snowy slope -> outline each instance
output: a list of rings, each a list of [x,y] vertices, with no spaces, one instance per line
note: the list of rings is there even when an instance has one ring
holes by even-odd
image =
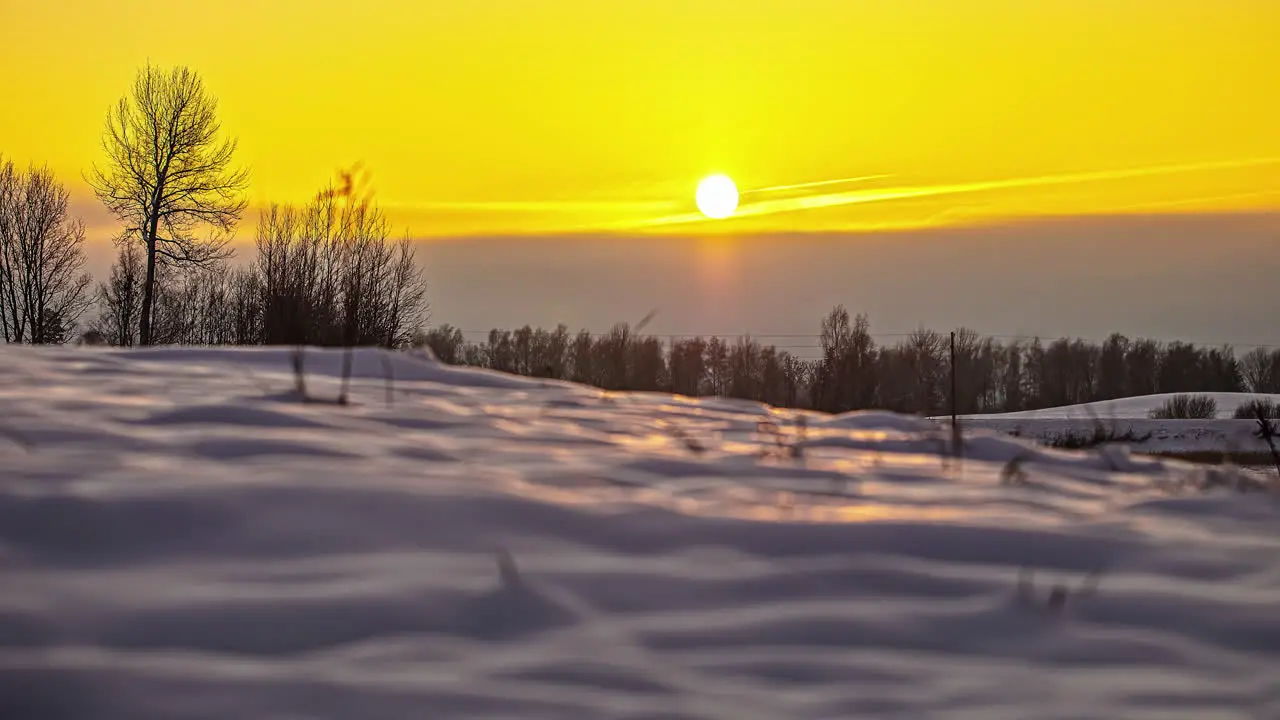
[[[830,417],[774,412],[750,403],[620,394],[442,366],[428,359],[361,351],[355,358],[350,405],[303,401],[295,394],[288,350],[164,350],[131,352],[3,349],[0,396],[0,718],[630,718],[1188,718],[1280,718],[1280,505],[1275,494],[1196,489],[1207,481],[1236,479],[1178,463],[1105,454],[1057,453],[999,435],[970,435],[962,462],[939,457],[947,442],[932,422],[877,413]],[[305,365],[310,395],[336,396],[341,353],[310,351]],[[1070,589],[1063,604],[1050,599],[1058,582]]]
[[[1099,422],[1112,434],[1139,438],[1129,444],[1137,452],[1172,454],[1241,453],[1267,459],[1265,463],[1270,464],[1270,450],[1263,440],[1255,435],[1258,426],[1254,420],[1236,420],[1231,417],[1239,406],[1258,398],[1280,403],[1280,395],[1244,393],[1194,393],[1214,398],[1218,406],[1217,419],[1153,420],[1148,416],[1152,410],[1165,404],[1175,394],[1159,394],[1030,411],[962,416],[965,427],[977,430],[1013,434],[1051,444],[1066,436],[1090,436]]]
[[[1036,440],[1049,445],[1058,445],[1063,438],[1088,438],[1095,432],[1098,421],[1112,437],[1135,438],[1126,442],[1132,451],[1142,453],[1167,454],[1210,457],[1223,453],[1259,458],[1262,465],[1272,465],[1269,448],[1263,439],[1255,434],[1258,428],[1256,421],[1227,419],[1201,420],[1184,420],[1118,419],[1096,420],[1083,418],[1069,419],[1015,419],[999,417],[991,419],[975,416],[962,422],[967,429],[1003,433]]]
[[[1044,420],[1135,419],[1148,419],[1151,411],[1162,406],[1177,394],[1170,393],[1140,396],[1053,408],[1007,413],[967,416],[976,419],[1037,419]],[[1263,399],[1280,403],[1280,395],[1259,393],[1237,393],[1220,392],[1216,393],[1189,393],[1196,396],[1207,396],[1213,398],[1217,405],[1217,418],[1230,419],[1239,406],[1256,399]]]

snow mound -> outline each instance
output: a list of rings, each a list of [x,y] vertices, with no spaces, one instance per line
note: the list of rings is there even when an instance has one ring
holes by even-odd
[[[305,394],[299,394],[292,349],[44,350],[5,348],[0,386],[0,718],[230,718],[1143,718],[1280,717],[1280,506],[1274,495],[1193,489],[1228,472],[1124,454],[1054,452],[996,434],[968,433],[956,459],[946,430],[929,421],[878,413],[826,416],[780,411],[746,402],[618,393],[441,365],[425,355],[352,352],[344,405],[344,352],[309,350],[303,355]]]

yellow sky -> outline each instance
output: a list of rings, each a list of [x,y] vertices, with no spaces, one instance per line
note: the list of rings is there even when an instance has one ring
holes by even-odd
[[[84,193],[79,173],[96,160],[104,114],[143,62],[191,65],[220,99],[224,128],[241,140],[239,159],[252,169],[251,202],[302,201],[342,166],[364,163],[380,201],[418,236],[590,231],[821,230],[938,224],[1042,215],[1280,209],[1280,1],[1263,0],[413,0],[50,1],[0,3],[0,154],[47,163]],[[689,216],[696,180],[713,172],[727,172],[746,193],[740,217],[715,227]],[[855,181],[778,189],[847,178]]]

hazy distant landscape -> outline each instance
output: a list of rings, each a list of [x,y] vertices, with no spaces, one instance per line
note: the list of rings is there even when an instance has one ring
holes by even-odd
[[[415,241],[429,286],[430,322],[474,330],[565,325],[602,333],[618,322],[634,322],[657,309],[648,329],[659,334],[736,336],[748,332],[768,341],[773,333],[818,335],[817,318],[838,303],[874,318],[874,333],[907,333],[920,327],[972,327],[985,334],[1052,337],[1073,336],[1100,341],[1111,333],[1211,344],[1229,343],[1245,351],[1254,344],[1280,345],[1280,333],[1270,304],[1256,300],[1274,294],[1276,271],[1267,259],[1280,244],[1280,215],[1261,213],[1237,216],[1100,218],[1029,222],[1004,226],[832,235],[752,236],[721,238],[629,236],[591,237],[483,238]],[[97,278],[107,274],[115,251],[108,242],[87,245],[88,268]],[[252,259],[252,243],[237,242],[240,262]]]
[[[1216,344],[1280,344],[1274,308],[1258,299],[1273,295],[1278,270],[1269,259],[1280,245],[1280,215],[1098,218],[1027,222],[1004,226],[839,235],[752,236],[714,239],[653,237],[472,239],[422,242],[418,247],[431,285],[432,322],[479,330],[562,324],[603,332],[619,321],[635,322],[657,308],[649,331],[684,335],[737,334],[818,334],[817,319],[837,303],[872,317],[875,333],[907,333],[921,326],[936,328],[972,327],[985,334],[1103,339],[1111,333]]]

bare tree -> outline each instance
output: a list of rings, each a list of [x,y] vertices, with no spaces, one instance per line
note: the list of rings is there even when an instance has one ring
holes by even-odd
[[[979,389],[982,381],[979,371],[979,356],[981,341],[979,334],[971,328],[961,327],[954,332],[954,368],[950,367],[950,354],[945,362],[947,374],[954,372],[956,378],[955,391],[955,403],[959,412],[963,414],[979,412]]]
[[[584,329],[575,336],[570,350],[572,358],[572,373],[569,378],[575,382],[595,385],[599,384],[599,371],[596,367],[594,352],[594,344],[592,334]],[[476,354],[464,352],[464,356],[470,356]]]
[[[142,286],[145,270],[141,251],[135,243],[128,242],[120,244],[116,260],[112,267],[109,280],[98,284],[96,296],[100,314],[92,327],[109,344],[128,348],[135,344],[141,307]]]
[[[14,171],[10,162],[0,169],[0,306],[5,340],[49,344],[66,342],[74,325],[90,304],[88,289],[91,281],[84,269],[84,225],[69,215],[69,193],[47,168],[31,168],[21,174]]]
[[[1256,347],[1244,355],[1240,361],[1240,369],[1243,383],[1248,391],[1256,393],[1264,393],[1273,392],[1276,386],[1277,372],[1280,367],[1280,353],[1274,353],[1263,347]]]
[[[729,364],[729,346],[724,340],[718,337],[711,337],[704,347],[703,367],[706,373],[706,394],[717,396],[727,396],[729,388],[730,371]]]
[[[416,261],[414,249],[407,234],[392,249],[393,256],[386,284],[386,343],[388,347],[404,347],[409,345],[428,318],[429,308],[426,298],[427,285],[423,271]]]
[[[11,160],[7,161],[0,155],[0,321],[5,342],[10,342],[21,338],[15,338],[14,320],[18,306],[18,299],[9,261],[10,256],[9,249],[14,242],[13,235],[13,225],[18,193],[19,177]]]
[[[702,337],[673,341],[670,349],[669,374],[672,392],[688,396],[695,396],[699,394],[702,381],[706,373],[705,353],[707,344]]]
[[[944,397],[943,384],[943,373],[946,362],[944,352],[946,345],[943,337],[940,333],[922,327],[911,333],[903,346],[904,358],[911,366],[915,379],[915,387],[913,395],[915,412],[931,414],[941,406]]]
[[[427,331],[421,332],[415,340],[415,345],[428,347],[441,362],[452,365],[460,364],[463,360],[463,350],[466,343],[464,336],[461,330],[448,324],[444,324]]]
[[[1108,338],[1102,347],[1099,357],[1099,375],[1097,399],[1106,400],[1120,398],[1126,396],[1126,358],[1130,345],[1130,340],[1121,334],[1115,333]]]
[[[427,318],[426,279],[416,260],[414,249],[407,237],[397,242],[389,238],[389,226],[381,210],[368,199],[355,199],[348,193],[328,187],[302,208],[274,205],[260,215],[257,234],[258,257],[254,269],[261,292],[263,340],[266,344],[375,345],[403,347],[411,344]],[[489,351],[505,359],[506,346],[495,340]]]
[[[823,355],[819,368],[814,402],[816,407],[832,412],[842,412],[869,407],[873,403],[875,392],[874,365],[876,354],[875,343],[870,334],[869,318],[862,314],[855,316],[851,325],[849,311],[842,305],[836,305],[821,322],[820,343]]]
[[[94,167],[88,178],[99,199],[126,225],[126,234],[144,246],[145,273],[139,317],[139,343],[152,344],[151,323],[157,262],[168,265],[198,265],[228,257],[227,242],[246,206],[242,193],[247,186],[248,171],[231,167],[236,140],[219,138],[220,124],[216,118],[217,100],[207,93],[198,74],[183,66],[166,71],[149,64],[137,73],[132,90],[107,115],[103,146],[108,158],[105,167]],[[210,230],[207,239],[196,236],[201,228]]]

